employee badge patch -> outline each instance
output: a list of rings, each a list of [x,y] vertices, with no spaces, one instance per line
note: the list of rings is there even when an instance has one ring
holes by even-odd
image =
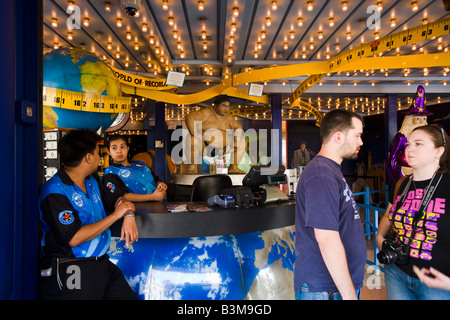
[[[73,212],[69,210],[65,210],[60,212],[58,218],[60,222],[64,225],[68,225],[71,224],[74,220]]]
[[[109,182],[106,184],[107,187],[110,191],[111,192],[113,193],[115,190],[115,185],[113,183]]]

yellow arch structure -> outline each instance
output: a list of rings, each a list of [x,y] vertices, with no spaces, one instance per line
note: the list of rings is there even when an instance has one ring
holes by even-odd
[[[450,62],[450,53],[441,53],[425,55],[394,56],[384,57],[373,57],[381,52],[388,51],[398,47],[424,40],[450,34],[450,17],[402,31],[368,43],[362,44],[355,48],[341,53],[327,61],[296,64],[259,69],[237,74],[223,80],[220,84],[196,93],[183,95],[167,91],[175,87],[165,86],[165,79],[153,79],[139,76],[111,67],[116,74],[122,86],[122,91],[128,94],[138,95],[159,101],[174,104],[195,104],[212,98],[221,94],[236,97],[267,104],[268,100],[266,95],[259,97],[249,96],[247,90],[235,87],[248,83],[302,76],[309,76],[290,96],[290,107],[297,106],[313,113],[316,117],[319,125],[321,117],[320,112],[309,104],[300,100],[300,96],[308,89],[320,81],[325,74],[332,72],[360,70],[369,68],[377,69],[421,68],[425,67],[448,66]],[[122,106],[126,105],[126,101],[108,101],[108,107],[104,111],[118,109]],[[77,101],[74,97],[72,100]]]

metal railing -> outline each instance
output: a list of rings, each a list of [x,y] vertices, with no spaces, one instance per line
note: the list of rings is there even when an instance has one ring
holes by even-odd
[[[375,269],[377,274],[380,270],[384,272],[384,268],[380,266],[379,262],[377,258],[377,254],[379,250],[375,242],[375,239],[380,219],[385,213],[388,202],[388,196],[389,192],[387,184],[385,189],[371,191],[367,185],[364,190],[366,191],[352,194],[355,196],[364,195],[364,203],[356,203],[359,209],[363,209],[364,214],[363,225],[366,239],[370,240],[374,239],[372,243],[367,245],[368,248],[373,247],[374,257],[373,255],[373,260],[367,259],[367,264],[376,266]],[[385,193],[385,201],[381,201],[378,203],[371,203],[371,195],[376,193]],[[384,204],[385,208],[380,207]]]

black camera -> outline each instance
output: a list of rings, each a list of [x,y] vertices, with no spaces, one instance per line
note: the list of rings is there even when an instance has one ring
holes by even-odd
[[[392,240],[385,240],[382,245],[382,249],[377,255],[379,262],[383,264],[389,264],[393,263],[399,265],[403,265],[408,263],[409,257],[409,253],[410,249],[409,245],[401,244],[396,242]]]

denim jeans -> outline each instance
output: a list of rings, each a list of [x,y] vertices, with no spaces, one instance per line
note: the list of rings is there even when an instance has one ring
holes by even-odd
[[[388,300],[450,300],[450,291],[441,290],[441,289],[430,288],[421,282],[418,278],[412,277],[408,275],[397,267],[395,264],[388,264],[384,266],[385,280]]]
[[[308,286],[305,282],[302,286],[301,291],[300,293],[295,292],[295,299],[298,300],[342,300],[342,295],[338,292],[310,292]],[[360,297],[361,289],[356,289],[356,294],[359,301]]]

